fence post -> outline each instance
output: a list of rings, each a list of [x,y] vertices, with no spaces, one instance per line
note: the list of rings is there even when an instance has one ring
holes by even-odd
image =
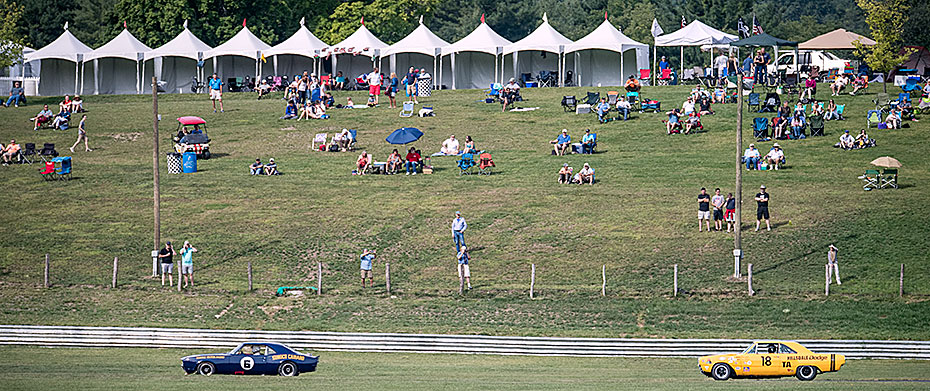
[[[44,275],[44,287],[47,288],[50,286],[49,279],[50,281],[50,259],[49,254],[45,254]]]
[[[534,297],[535,275],[536,274],[535,269],[536,269],[535,264],[531,264],[531,277],[530,294],[530,298],[533,299]]]
[[[386,290],[389,295],[391,291],[390,268],[390,263],[386,261],[385,266],[386,280]]]
[[[252,291],[253,287],[252,272],[252,265],[251,261],[248,261],[247,268],[248,287],[248,291]]]
[[[602,296],[606,296],[606,265],[602,265]]]
[[[678,288],[678,264],[674,264],[673,281],[673,296],[677,298]]]
[[[825,296],[829,296],[830,276],[830,265],[826,263],[825,268]]]
[[[749,296],[753,296],[754,294],[752,278],[753,278],[753,264],[749,263],[751,264],[748,264],[748,292]]]
[[[904,265],[902,262],[900,269],[899,289],[899,297],[903,297],[903,290],[904,270]]]
[[[318,261],[317,282],[317,295],[321,295],[322,287],[322,263]]]
[[[118,265],[118,257],[114,257],[113,266],[112,284],[112,288],[116,288],[117,286]]]

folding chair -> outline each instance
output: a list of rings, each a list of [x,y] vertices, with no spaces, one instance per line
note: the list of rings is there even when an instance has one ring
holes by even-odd
[[[888,93],[878,93],[876,97],[873,101],[876,107],[876,111],[877,110],[885,111],[884,110],[890,107],[890,99]]]
[[[503,87],[501,83],[491,83],[489,89],[485,91],[486,98],[486,103],[492,103],[499,98],[500,92]],[[489,102],[487,99],[493,99]]]
[[[768,119],[761,117],[757,117],[753,119],[753,137],[757,139],[763,139],[768,137]]]
[[[694,75],[695,79],[697,83],[697,84],[707,86],[706,78],[707,78],[704,68],[703,68],[699,66],[695,66],[692,68]]]
[[[750,110],[754,107],[756,108],[757,112],[761,110],[760,95],[761,94],[753,92],[748,95],[747,105],[747,109]]]
[[[837,109],[836,111],[838,115],[841,120],[845,118],[843,118],[843,114],[845,107],[845,105],[837,105]]]
[[[898,171],[897,169],[884,169],[880,178],[881,183],[880,188],[884,188],[889,187],[897,189],[898,185],[897,181]]]
[[[662,69],[661,72],[660,77],[657,78],[657,84],[660,85],[665,86],[669,85],[672,79],[671,74],[671,69],[667,68],[666,69]]]
[[[647,86],[650,84],[651,70],[649,69],[640,69],[639,71],[640,75],[639,79],[641,83],[642,86]]]
[[[695,76],[694,69],[685,69],[684,71],[683,69],[683,74],[681,80],[683,82],[687,80],[688,81],[693,81],[695,80]]]
[[[471,170],[476,164],[474,157],[472,153],[463,153],[460,159],[457,163],[457,165],[460,169],[459,176],[472,174]]]
[[[55,149],[55,143],[44,143],[43,149],[39,152],[39,156],[45,161],[50,161],[48,160],[58,156],[58,152]]]
[[[45,181],[50,181],[55,179],[54,174],[55,176],[55,163],[50,161],[45,163],[45,169],[39,172],[40,174]]]
[[[19,152],[19,156],[20,162],[25,163],[31,164],[38,159],[39,155],[35,148],[35,143],[25,143],[23,149]]]
[[[638,91],[631,91],[626,93],[626,100],[630,103],[631,107],[631,111],[636,110],[642,111],[643,109],[639,102],[640,95]]]
[[[824,121],[822,115],[813,115],[809,117],[810,137],[817,136],[824,136]]]
[[[58,180],[69,180],[73,177],[71,176],[72,168],[72,159],[69,155],[64,157],[57,157],[52,159],[54,163],[56,161],[61,165],[56,170],[55,175]]]
[[[612,106],[616,105],[619,95],[620,94],[616,91],[608,91],[607,96],[608,100],[607,103]]]
[[[412,117],[414,109],[414,102],[412,101],[405,101],[404,103],[403,101],[403,106],[402,110],[399,114],[400,117]]]
[[[867,114],[867,128],[870,128],[872,124],[878,125],[878,124],[882,122],[881,116],[881,112],[877,110],[870,110]]]
[[[327,133],[319,133],[315,135],[311,145],[311,150],[315,150],[319,149],[317,145],[326,145]]]
[[[864,175],[858,177],[864,182],[863,189],[868,190],[880,188],[880,174],[878,170],[872,170],[870,169],[865,171]]]
[[[574,111],[575,111],[577,105],[577,101],[575,97],[576,96],[563,96],[561,103],[562,106],[565,112]]]
[[[600,96],[599,92],[587,92],[586,101],[583,103],[591,106],[593,106],[592,107],[598,104],[600,100]]]
[[[492,168],[496,167],[496,166],[490,153],[486,152],[482,152],[479,156],[479,174],[487,175],[491,175],[492,171]]]
[[[919,82],[919,78],[915,77],[908,77],[905,82],[905,86],[902,86],[902,90],[906,92],[913,91],[921,91],[921,86],[917,83]]]

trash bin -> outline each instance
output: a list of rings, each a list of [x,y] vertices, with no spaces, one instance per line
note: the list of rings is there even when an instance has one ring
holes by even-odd
[[[166,154],[166,158],[168,167],[168,174],[180,174],[182,171],[182,157],[180,153],[172,152]]]
[[[196,153],[192,152],[185,152],[182,157],[183,169],[183,173],[197,173],[197,162]]]
[[[417,79],[417,96],[422,97],[431,97],[432,81],[432,77],[425,77]]]

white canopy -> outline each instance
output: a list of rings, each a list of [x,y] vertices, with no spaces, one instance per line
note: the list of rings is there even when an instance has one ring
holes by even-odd
[[[430,56],[436,56],[436,48],[442,48],[450,44],[443,40],[432,32],[431,30],[422,23],[406,37],[382,51],[381,55],[386,56],[399,53],[418,53]]]
[[[25,54],[25,62],[37,60],[50,59],[59,59],[73,62],[77,62],[85,55],[93,51],[92,49],[81,42],[68,31],[66,26],[65,31],[56,40],[44,47],[31,53]]]
[[[308,57],[313,57],[316,51],[329,47],[306,28],[302,19],[298,30],[294,34],[284,41],[267,50],[263,51],[266,56],[285,54],[300,55]]]
[[[728,34],[713,28],[703,23],[698,20],[694,20],[683,28],[671,33],[659,36],[655,38],[655,46],[694,46],[718,44],[727,44],[739,40],[736,35]]]
[[[84,55],[94,51],[81,42],[70,33],[66,23],[64,32],[54,41],[48,45],[36,51],[24,55],[26,62],[41,60],[39,95],[48,96],[69,94],[78,92],[79,70]],[[73,63],[73,72],[71,71],[72,67],[68,62]]]
[[[227,41],[220,45],[204,53],[204,59],[220,56],[231,55],[247,57],[258,60],[259,58],[259,53],[267,50],[272,47],[262,41],[252,33],[245,25],[237,34]]]
[[[484,22],[482,21],[474,31],[460,40],[452,44],[442,48],[442,55],[446,55],[459,52],[468,52],[466,51],[486,53],[493,55],[497,54],[496,47],[504,47],[513,43],[499,35]]]
[[[574,43],[566,46],[565,53],[576,52],[575,64],[577,84],[582,85],[622,85],[626,75],[639,69],[649,69],[649,45],[637,42],[626,36],[618,29],[605,19],[597,28],[587,35]],[[624,55],[623,53],[631,49],[636,51],[634,56]],[[620,53],[619,57],[608,52]]]
[[[158,57],[183,57],[195,60],[199,59],[198,53],[204,53],[212,49],[196,36],[185,26],[184,30],[173,39],[165,44],[153,50],[149,51],[144,54],[144,59],[147,60]]]
[[[572,44],[572,41],[565,37],[551,26],[545,13],[543,17],[543,22],[539,27],[526,37],[514,43],[504,46],[503,54],[509,54],[519,51],[542,51],[554,53],[561,53],[560,47]]]
[[[499,80],[498,55],[504,46],[510,45],[512,42],[499,35],[485,23],[482,16],[482,22],[469,35],[458,41],[441,49],[442,56],[451,55],[450,67],[447,72],[445,67],[441,67],[441,78],[445,78],[445,74],[451,74],[452,89],[456,89],[459,85],[465,88],[487,88],[490,84]],[[458,62],[459,68],[455,69]]]
[[[388,45],[376,37],[362,24],[357,31],[342,41],[332,46],[333,53],[339,54],[346,53],[354,53],[370,57],[375,57],[375,50],[379,51],[388,47]]]
[[[144,54],[145,65],[143,71],[143,92],[151,92],[151,84],[144,81],[149,80],[152,75],[157,77],[165,92],[170,93],[187,91],[191,88],[193,77],[204,81],[203,69],[198,66],[198,62],[211,47],[194,35],[187,27],[187,22],[185,21],[183,30],[174,39],[159,47]]]
[[[111,57],[116,58],[120,58],[133,61],[139,61],[140,55],[153,50],[141,42],[130,33],[125,27],[123,31],[107,43],[84,56],[84,62],[99,58]]]

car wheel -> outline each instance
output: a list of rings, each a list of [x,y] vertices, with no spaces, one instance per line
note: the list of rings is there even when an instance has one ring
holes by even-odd
[[[732,375],[732,369],[729,365],[722,363],[716,363],[712,368],[711,372],[712,376],[715,380],[724,381],[729,379]]]
[[[212,158],[211,157],[211,153],[208,151],[203,151],[202,155],[204,160]]]
[[[215,373],[215,365],[210,362],[202,362],[197,365],[196,372],[204,376],[210,376]]]
[[[797,378],[802,381],[809,381],[814,380],[817,374],[817,369],[812,366],[802,366],[797,368],[796,375]]]
[[[279,365],[278,372],[279,376],[296,376],[298,373],[297,367],[294,363],[290,362],[285,362]]]

